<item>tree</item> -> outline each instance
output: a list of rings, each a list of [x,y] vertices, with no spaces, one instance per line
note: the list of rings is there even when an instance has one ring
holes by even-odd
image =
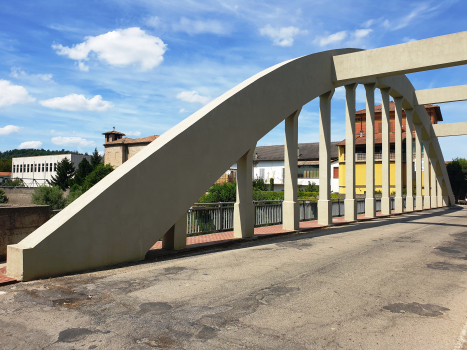
[[[307,187],[305,187],[305,192],[319,192],[319,186],[314,183],[316,182],[310,183],[310,181],[309,180]]]
[[[98,164],[91,173],[88,174],[85,179],[82,187],[84,192],[88,190],[107,175],[114,170],[113,166],[110,165]]]
[[[269,191],[274,191],[274,178],[270,178]]]
[[[95,169],[98,165],[102,163],[103,160],[98,151],[96,147],[95,150],[92,155],[91,158],[91,164],[93,169]]]
[[[44,186],[37,187],[34,191],[32,195],[32,203],[38,205],[49,205],[53,210],[59,209],[63,209],[65,206],[65,199],[63,196],[64,192],[57,186],[48,186],[42,185]]]
[[[72,180],[75,173],[75,169],[73,163],[67,158],[63,158],[63,161],[58,162],[57,166],[56,177],[52,176],[52,180],[47,183],[57,186],[64,191],[72,185]]]
[[[266,185],[263,179],[262,178],[258,178],[253,180],[253,191],[266,191],[268,190]]]
[[[92,172],[93,171],[93,167],[92,166],[86,158],[83,158],[81,162],[79,164],[78,169],[75,174],[74,181],[74,183],[80,186],[82,186],[85,180],[86,176]]]
[[[5,193],[1,188],[0,190],[0,203],[8,203],[8,198]]]
[[[446,167],[451,185],[452,190],[455,197],[456,203],[460,199],[464,199],[466,195],[467,189],[467,160],[463,158],[455,158],[452,162],[448,163]]]
[[[0,172],[11,172],[12,170],[12,160],[10,159],[0,159]]]
[[[10,187],[25,187],[23,180],[18,178],[14,178],[16,179],[10,179],[6,181],[3,185],[3,186]]]

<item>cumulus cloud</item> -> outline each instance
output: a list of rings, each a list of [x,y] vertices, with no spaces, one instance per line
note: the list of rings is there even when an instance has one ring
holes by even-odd
[[[77,44],[70,48],[59,44],[53,44],[52,47],[59,54],[80,62],[79,69],[86,71],[89,69],[83,62],[89,60],[92,52],[102,61],[115,66],[139,65],[142,70],[149,70],[161,64],[163,60],[163,56],[168,46],[158,37],[147,34],[138,27],[124,29],[119,29],[94,37],[90,36],[86,37],[84,42]]]
[[[20,127],[12,125],[8,125],[0,129],[0,135],[7,135],[15,133],[18,133],[20,129]]]
[[[94,141],[89,141],[83,138],[79,137],[64,137],[60,136],[58,137],[54,137],[51,139],[52,143],[56,144],[56,145],[72,147],[83,147],[96,145]]]
[[[371,29],[357,29],[353,34],[352,32],[352,36],[356,38],[356,39],[360,39],[365,37],[369,35],[373,30]]]
[[[11,69],[10,76],[14,78],[29,78],[27,77],[37,78],[41,79],[45,81],[52,81],[53,74],[29,74],[24,71],[20,68],[16,67],[12,67]]]
[[[189,111],[184,108],[181,108],[179,111],[179,113],[185,113]]]
[[[60,109],[70,111],[106,111],[114,105],[110,102],[102,100],[102,95],[97,95],[90,99],[88,99],[83,95],[71,94],[64,97],[57,97],[39,102],[43,106],[54,109]]]
[[[204,21],[198,20],[191,20],[187,18],[182,17],[178,23],[174,23],[172,27],[174,31],[178,31],[185,32],[190,35],[205,33],[217,34],[218,35],[225,35],[230,33],[230,27],[227,26],[216,20],[208,20]]]
[[[308,34],[308,30],[300,30],[299,28],[291,26],[287,27],[275,28],[268,24],[266,26],[260,29],[260,34],[263,36],[267,36],[272,40],[274,45],[285,47],[293,45],[294,39],[297,35],[304,35]]]
[[[38,141],[27,141],[22,143],[17,147],[20,149],[37,149],[41,147],[42,146],[42,142]]]
[[[126,135],[131,136],[140,136],[141,134],[141,132],[137,131],[133,132],[129,131],[131,132],[126,132]]]
[[[186,102],[189,102],[200,103],[204,105],[208,103],[212,100],[211,97],[199,95],[197,91],[185,91],[176,95],[176,98]]]
[[[9,81],[0,79],[0,107],[7,106],[19,103],[25,103],[34,102],[36,98],[32,98],[24,87],[17,85],[12,85]]]
[[[337,43],[345,39],[348,35],[347,31],[342,31],[326,36],[318,36],[314,41],[314,43],[319,45],[320,46],[324,46]]]

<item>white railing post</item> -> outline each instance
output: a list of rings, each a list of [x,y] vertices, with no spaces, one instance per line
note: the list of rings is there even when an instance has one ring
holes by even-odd
[[[301,108],[285,119],[285,130],[284,165],[285,169],[284,190],[283,215],[283,229],[288,230],[299,230],[299,205],[297,201],[298,166],[298,158],[297,154],[298,144],[298,119],[301,109]]]
[[[365,84],[366,96],[366,188],[365,211],[365,216],[372,218],[376,216],[375,199],[375,157],[374,152],[375,148],[374,129],[375,131],[374,93],[376,85],[373,83],[369,84]]]
[[[403,184],[402,143],[402,97],[394,97],[395,111],[395,185],[396,189],[395,198],[395,213],[401,213],[404,211],[403,204]]]
[[[406,119],[406,211],[414,211],[413,198],[413,144],[413,109],[405,109]]]
[[[346,185],[344,206],[345,204],[345,220],[350,221],[355,221],[357,217],[355,195],[355,116],[355,91],[358,84],[354,83],[352,84],[345,85],[346,95],[346,123],[345,168],[345,183]]]
[[[254,236],[255,214],[255,209],[252,200],[252,194],[253,190],[252,185],[252,166],[255,147],[253,147],[243,155],[237,162],[237,179],[236,198],[236,202],[234,205],[234,237],[241,238],[251,237]]]
[[[391,214],[390,189],[390,150],[389,127],[390,110],[389,107],[389,94],[390,88],[384,88],[380,89],[382,97],[382,189],[381,208],[381,212],[383,215],[387,215]]]
[[[330,172],[331,144],[331,101],[334,91],[332,90],[320,96],[319,146],[319,189],[318,212],[318,223],[322,225],[330,225],[332,222],[332,203],[330,199],[330,187],[331,176]]]
[[[431,207],[430,186],[430,168],[429,149],[430,141],[423,141],[424,145],[424,209],[430,209]]]

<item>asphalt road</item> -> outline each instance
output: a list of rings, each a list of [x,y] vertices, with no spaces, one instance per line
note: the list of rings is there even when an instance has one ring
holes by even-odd
[[[182,256],[164,261],[155,261],[109,270],[0,287],[0,349],[7,349],[321,349],[466,349],[467,325],[467,209],[456,208],[435,210],[286,237],[243,243],[226,249]]]

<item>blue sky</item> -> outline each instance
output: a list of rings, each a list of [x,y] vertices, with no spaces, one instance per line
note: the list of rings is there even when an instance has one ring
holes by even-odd
[[[370,49],[467,30],[467,2],[461,0],[412,2],[402,1],[251,1],[238,0],[220,1],[151,1],[147,0],[125,1],[28,1],[14,2],[2,0],[0,9],[0,151],[18,148],[70,149],[90,153],[96,146],[102,153],[103,133],[113,127],[131,137],[142,137],[155,134],[160,135],[213,99],[260,71],[285,60],[329,49],[348,47]],[[411,74],[409,78],[417,89],[422,89],[466,84],[467,67],[454,67],[435,71]],[[299,120],[299,142],[316,142],[318,138],[318,100],[305,105]],[[338,89],[332,101],[332,140],[337,141],[344,139],[344,94]],[[466,137],[440,139],[446,161],[455,157],[466,157]],[[440,105],[445,122],[460,122],[467,116],[467,101]],[[283,144],[284,132],[282,124],[260,140],[259,145]],[[364,108],[364,88],[359,86],[357,93],[357,109]]]

